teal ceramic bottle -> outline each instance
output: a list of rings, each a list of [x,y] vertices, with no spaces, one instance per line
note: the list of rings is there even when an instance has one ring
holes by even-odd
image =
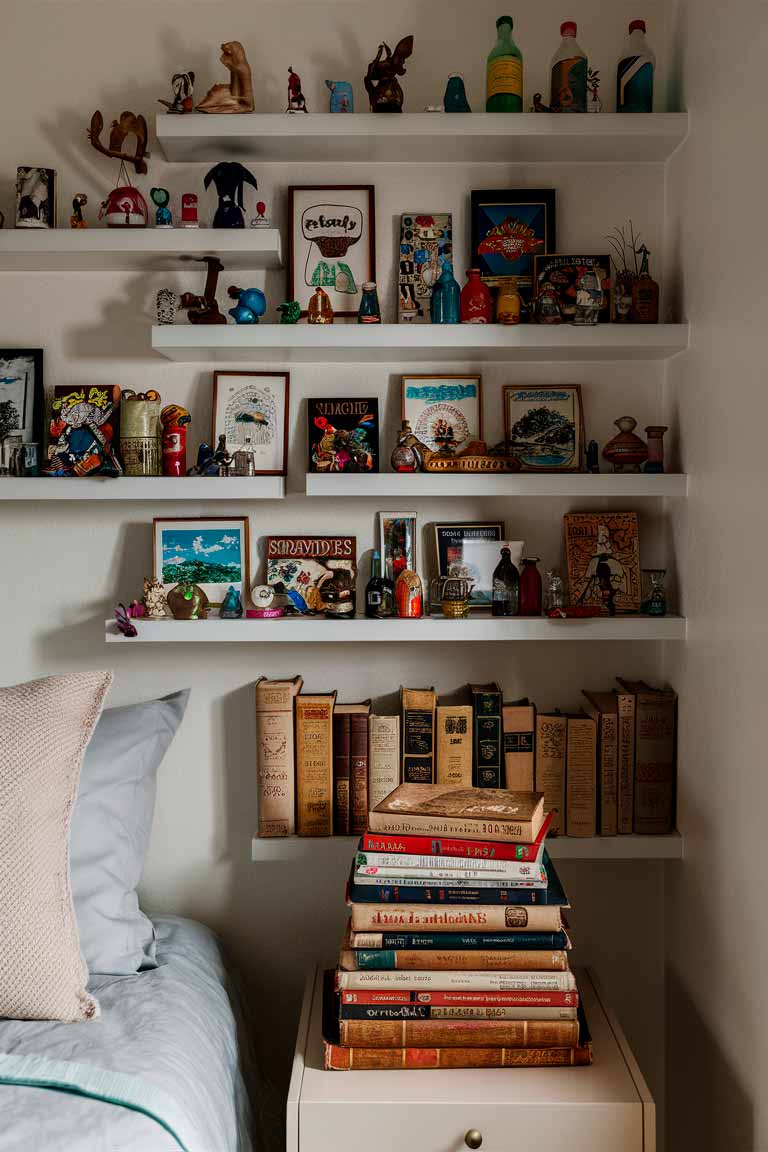
[[[453,274],[451,263],[445,262],[442,272],[433,289],[431,301],[431,320],[433,324],[460,324],[460,305],[461,289]]]

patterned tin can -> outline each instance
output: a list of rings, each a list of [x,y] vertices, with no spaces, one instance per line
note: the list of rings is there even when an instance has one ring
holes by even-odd
[[[123,398],[126,402],[121,405],[120,450],[126,476],[158,476],[162,475],[161,458],[161,432],[160,417],[161,401],[132,399],[124,389]]]

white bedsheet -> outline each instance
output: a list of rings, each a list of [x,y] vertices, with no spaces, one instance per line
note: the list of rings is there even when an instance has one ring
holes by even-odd
[[[8,1067],[25,1057],[36,1057],[101,1070],[107,1083],[111,1072],[131,1076],[130,1087],[157,1112],[157,1101],[168,1100],[172,1132],[163,1128],[157,1120],[121,1105],[45,1087],[32,1087],[0,1082],[0,1152],[180,1152],[180,1139],[190,1152],[251,1152],[247,1103],[238,1057],[237,1025],[226,987],[227,977],[214,935],[200,924],[175,917],[156,918],[158,969],[129,976],[93,978],[90,985],[102,1006],[99,1020],[75,1024],[2,1020],[0,1028],[0,1076],[4,1058]]]

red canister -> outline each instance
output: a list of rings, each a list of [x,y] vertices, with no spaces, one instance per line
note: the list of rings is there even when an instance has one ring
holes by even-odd
[[[468,280],[461,292],[460,305],[461,323],[491,323],[493,309],[490,291],[482,280],[480,270],[472,268],[467,272]]]
[[[162,472],[164,476],[175,477],[186,476],[186,425],[190,423],[191,417],[187,410],[178,405],[173,404],[165,407],[161,413],[162,437]]]

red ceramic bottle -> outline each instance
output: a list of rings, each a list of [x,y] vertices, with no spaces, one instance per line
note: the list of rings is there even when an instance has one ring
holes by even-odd
[[[492,298],[489,290],[482,280],[480,269],[469,269],[468,274],[468,281],[461,291],[460,312],[462,323],[492,323]]]
[[[540,616],[542,612],[542,583],[541,576],[537,568],[538,558],[523,558],[523,565],[520,577],[519,610],[521,616]]]

